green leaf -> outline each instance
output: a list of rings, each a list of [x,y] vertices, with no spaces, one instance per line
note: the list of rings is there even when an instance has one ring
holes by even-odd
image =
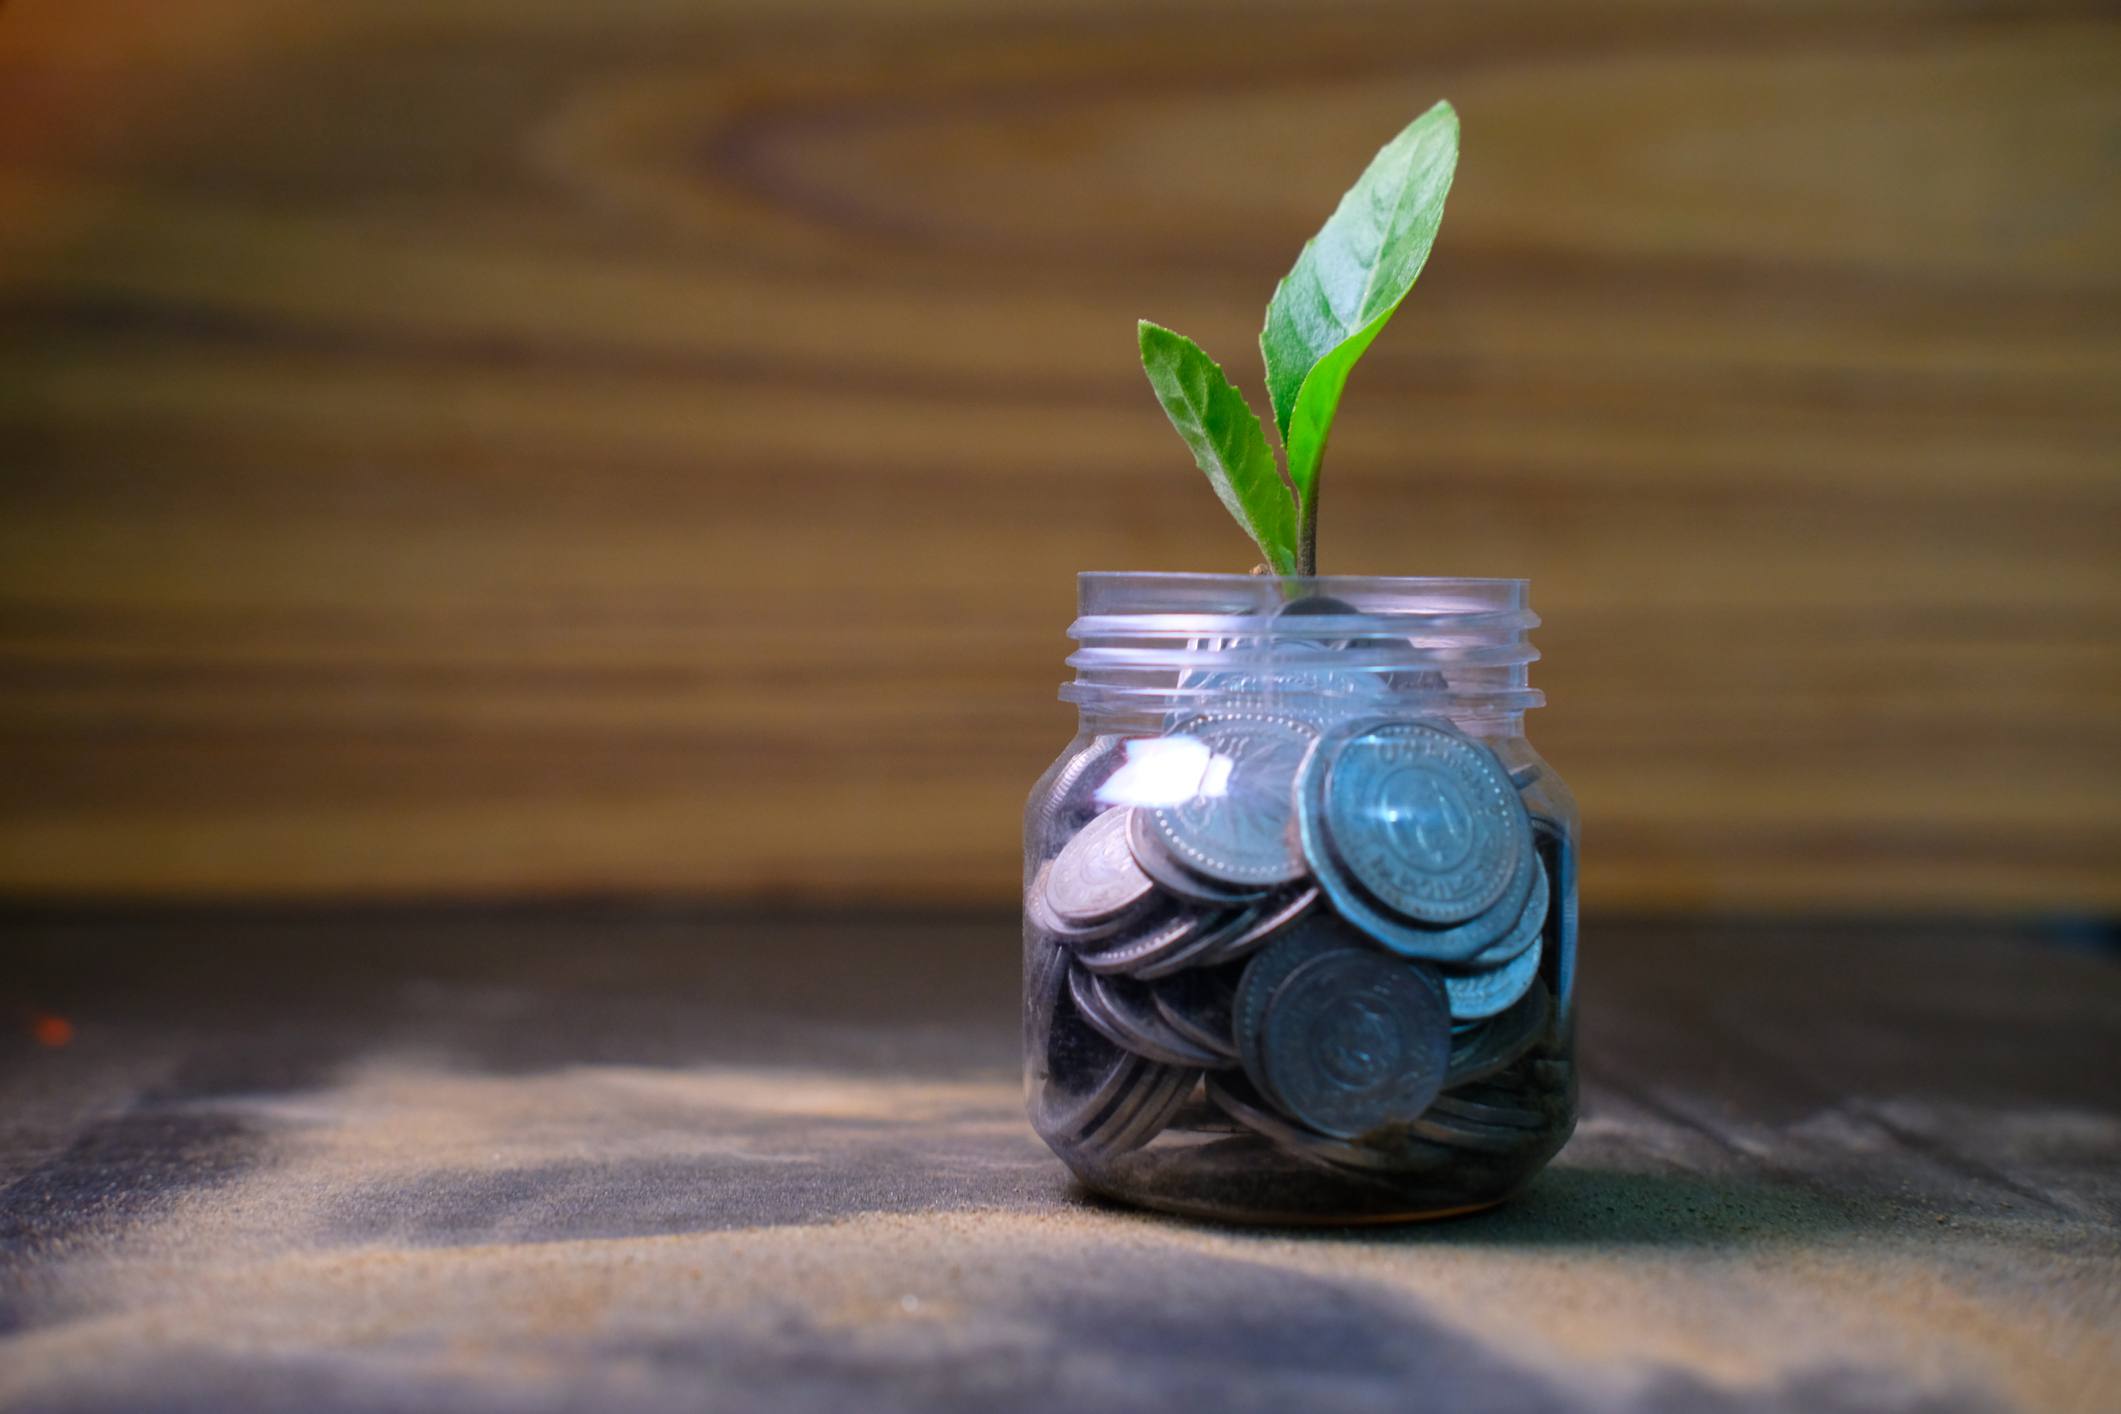
[[[1314,238],[1308,242],[1270,301],[1261,339],[1269,395],[1288,460],[1288,473],[1299,503],[1299,541],[1308,562],[1315,539],[1317,474],[1335,412],[1351,369],[1411,289],[1434,244],[1458,156],[1458,116],[1448,103],[1439,103],[1396,136],[1377,155]]]
[[[1260,421],[1241,392],[1199,346],[1188,338],[1145,320],[1138,323],[1142,364],[1155,394],[1225,507],[1259,546],[1270,568],[1281,575],[1294,573],[1296,561],[1295,506]]]

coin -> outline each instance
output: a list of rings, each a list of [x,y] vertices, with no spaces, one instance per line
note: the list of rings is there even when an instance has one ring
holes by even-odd
[[[1272,619],[1279,626],[1283,620],[1313,617],[1353,617],[1361,614],[1361,610],[1348,602],[1335,596],[1323,594],[1309,594],[1285,602],[1273,612]]]
[[[1547,988],[1536,980],[1522,996],[1503,1012],[1455,1033],[1445,1079],[1446,1094],[1504,1071],[1522,1057],[1542,1037],[1552,1016],[1552,1005]]]
[[[1032,1116],[1035,1129],[1060,1151],[1108,1157],[1148,1143],[1182,1107],[1197,1083],[1199,1071],[1157,1064],[1123,1050],[1086,1023],[1066,985],[1059,985],[1046,1032],[1035,1054],[1044,1057],[1044,1067],[1033,1075]]]
[[[1145,929],[1105,944],[1096,950],[1079,953],[1077,960],[1086,968],[1098,973],[1130,973],[1150,965],[1184,947],[1203,930],[1214,926],[1222,915],[1192,911],[1181,911],[1158,917]]]
[[[1421,720],[1375,720],[1344,725],[1322,739],[1324,828],[1339,856],[1336,864],[1388,909],[1417,923],[1447,925],[1474,919],[1505,898],[1531,845],[1526,811],[1506,772],[1487,748],[1447,728]]]
[[[1578,941],[1576,848],[1562,822],[1546,816],[1533,816],[1532,824],[1540,858],[1550,878],[1551,900],[1548,912],[1547,948],[1556,1007],[1562,1023],[1562,1033],[1565,1037],[1573,1016],[1573,991]]]
[[[1441,1088],[1450,1049],[1449,1016],[1434,978],[1425,967],[1370,950],[1346,948],[1312,958],[1293,971],[1273,993],[1258,1046],[1266,1082],[1259,1087],[1308,1128],[1337,1138],[1352,1138],[1387,1124],[1417,1119]]]
[[[1444,1095],[1433,1101],[1429,1114],[1438,1117],[1448,1116],[1464,1122],[1483,1124],[1498,1128],[1529,1130],[1544,1129],[1550,1124],[1549,1117],[1537,1109],[1502,1097],[1474,1098],[1468,1096]]]
[[[1219,1064],[1234,1064],[1237,1060],[1233,1013],[1237,978],[1229,968],[1189,970],[1155,986],[1152,993],[1154,1005],[1169,1026],[1190,1041],[1216,1055]]]
[[[1322,895],[1316,885],[1306,884],[1255,907],[1244,927],[1222,941],[1208,953],[1197,959],[1199,965],[1216,965],[1246,957],[1310,912]]]
[[[1073,1142],[1078,1151],[1095,1154],[1107,1148],[1113,1136],[1124,1131],[1135,1119],[1147,1094],[1153,1072],[1159,1068],[1145,1059],[1121,1051],[1120,1058],[1108,1071],[1098,1093],[1110,1096],[1109,1102],[1094,1113],[1085,1112],[1075,1131]]]
[[[1220,883],[1199,874],[1174,857],[1158,836],[1153,826],[1151,810],[1136,809],[1129,812],[1127,835],[1130,851],[1136,862],[1158,887],[1184,901],[1211,906],[1223,906],[1246,903],[1260,897],[1265,889],[1254,887],[1236,887]]]
[[[1433,1142],[1491,1153],[1505,1153],[1544,1142],[1542,1133],[1517,1127],[1482,1124],[1451,1113],[1439,1113],[1433,1109],[1408,1125],[1412,1133]]]
[[[1349,1142],[1315,1134],[1275,1114],[1270,1104],[1242,1074],[1226,1071],[1207,1075],[1204,1089],[1210,1101],[1230,1116],[1293,1155],[1329,1167],[1378,1172],[1407,1172],[1441,1167],[1461,1159],[1451,1148],[1408,1135],[1393,1134],[1388,1144]]]
[[[1041,847],[1046,843],[1072,836],[1093,818],[1098,808],[1091,776],[1094,768],[1112,755],[1113,737],[1101,736],[1068,757],[1035,794],[1034,825],[1029,836]]]
[[[1050,1078],[1039,1088],[1035,1097],[1033,1115],[1035,1128],[1050,1142],[1066,1148],[1080,1144],[1091,1129],[1094,1122],[1106,1116],[1131,1083],[1138,1068],[1147,1064],[1139,1058],[1115,1051],[1115,1059],[1098,1073],[1093,1083],[1081,1091],[1071,1091]]]
[[[1506,933],[1517,918],[1528,895],[1536,863],[1527,850],[1496,906],[1468,922],[1446,927],[1427,927],[1398,915],[1371,896],[1345,866],[1327,826],[1326,789],[1334,750],[1343,732],[1360,732],[1369,723],[1352,723],[1323,735],[1307,757],[1298,779],[1298,819],[1300,841],[1318,882],[1338,913],[1378,943],[1404,956],[1442,962],[1459,961],[1481,951]]]
[[[1205,680],[1196,701],[1211,702],[1233,710],[1240,703],[1314,722],[1322,719],[1365,710],[1373,712],[1385,705],[1390,688],[1378,675],[1327,668],[1303,668],[1286,666],[1255,669],[1227,669]],[[1167,731],[1181,722],[1184,716],[1174,713],[1167,724]]]
[[[1197,969],[1160,983],[1153,992],[1156,1009],[1173,1030],[1215,1056],[1215,1068],[1237,1064],[1237,1023],[1231,1010],[1237,1003],[1237,979],[1229,969]]]
[[[1445,972],[1443,981],[1452,1016],[1462,1019],[1484,1018],[1500,1013],[1521,997],[1537,978],[1542,952],[1535,935],[1534,943],[1509,962],[1477,972]]]
[[[1031,981],[1035,1009],[1028,1039],[1035,1059],[1031,1099],[1033,1126],[1052,1143],[1074,1146],[1123,1098],[1142,1061],[1113,1045],[1083,1022],[1064,983],[1068,972],[1064,956],[1057,966],[1049,965]]]
[[[1351,653],[1378,652],[1403,659],[1416,656],[1418,651],[1409,639],[1363,632],[1376,626],[1377,618],[1356,606],[1333,596],[1313,595],[1287,603],[1275,616],[1278,626],[1283,619],[1314,617],[1349,620],[1345,625],[1331,624],[1319,626],[1330,635],[1335,627],[1345,629],[1341,635],[1320,640],[1321,645]],[[1341,695],[1379,697],[1395,693],[1447,691],[1446,676],[1433,669],[1390,668],[1382,671],[1365,668],[1348,668],[1335,675],[1360,686]]]
[[[1108,1121],[1100,1124],[1089,1137],[1088,1146],[1106,1158],[1142,1147],[1164,1130],[1192,1097],[1202,1076],[1198,1070],[1141,1062],[1129,1091]]]
[[[1163,950],[1127,969],[1131,974],[1144,980],[1158,980],[1197,966],[1206,965],[1214,958],[1223,955],[1228,945],[1254,930],[1264,910],[1264,904],[1219,913],[1192,937],[1181,945]]]
[[[1542,865],[1531,870],[1532,889],[1510,930],[1495,942],[1466,960],[1464,964],[1467,968],[1484,968],[1501,966],[1513,960],[1527,948],[1537,945],[1542,935],[1550,903],[1550,893],[1546,870]]]
[[[1024,1037],[1026,1052],[1036,1074],[1043,1074],[1050,1048],[1050,1037],[1060,986],[1067,964],[1066,954],[1047,939],[1034,934],[1026,938],[1024,977]]]
[[[1460,961],[1485,949],[1507,933],[1529,889],[1532,867],[1526,866],[1522,892],[1513,886],[1512,895],[1502,904],[1471,921],[1446,928],[1426,928],[1401,919],[1378,906],[1362,889],[1344,876],[1320,874],[1320,884],[1332,900],[1337,913],[1381,945],[1407,958],[1439,962]]]
[[[1366,946],[1360,937],[1332,914],[1321,912],[1312,914],[1284,932],[1275,942],[1253,957],[1245,966],[1238,985],[1234,1011],[1234,1035],[1242,1064],[1257,1087],[1271,1097],[1262,1045],[1268,1008],[1280,986],[1296,969],[1314,957],[1338,950],[1363,950]]]
[[[1093,925],[1078,927],[1064,922],[1053,911],[1045,895],[1052,866],[1050,862],[1042,867],[1024,896],[1025,918],[1046,937],[1065,946],[1082,947],[1110,938],[1140,921],[1135,913],[1122,914]]]
[[[1206,742],[1213,753],[1211,779],[1200,793],[1180,805],[1149,809],[1147,821],[1157,840],[1178,862],[1215,883],[1257,888],[1289,883],[1303,876],[1304,863],[1292,828],[1294,805],[1291,787],[1298,767],[1316,735],[1315,729],[1292,715],[1212,710],[1183,719],[1171,734],[1188,734]]]
[[[1079,967],[1070,970],[1070,995],[1079,1013],[1097,1030],[1123,1049],[1166,1065],[1206,1068],[1225,1063],[1222,1057],[1214,1050],[1190,1041],[1163,1019],[1145,985],[1122,978],[1102,976]]]
[[[1084,926],[1104,922],[1141,905],[1153,894],[1153,884],[1135,862],[1126,844],[1127,811],[1116,809],[1100,814],[1074,836],[1050,863],[1044,897],[1050,909],[1065,925]]]

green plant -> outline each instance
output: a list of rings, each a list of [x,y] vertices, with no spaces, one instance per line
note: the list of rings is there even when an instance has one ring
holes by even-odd
[[[1450,105],[1441,101],[1382,148],[1298,258],[1271,298],[1260,338],[1267,390],[1287,466],[1279,465],[1257,414],[1222,369],[1193,341],[1144,319],[1138,326],[1142,362],[1155,395],[1225,506],[1260,548],[1274,573],[1315,575],[1320,469],[1333,419],[1350,372],[1413,286],[1433,246],[1457,160],[1459,119]]]

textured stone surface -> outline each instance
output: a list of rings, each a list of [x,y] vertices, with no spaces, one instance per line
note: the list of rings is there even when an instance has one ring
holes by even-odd
[[[324,915],[13,915],[1,920],[0,1406],[41,1409],[715,1409],[1090,1408],[2098,1409],[2120,1384],[2121,967],[2046,943],[1964,930],[1594,926],[1586,940],[1584,1125],[1558,1164],[1514,1204],[1480,1217],[1410,1229],[1243,1233],[1114,1211],[1083,1199],[1021,1122],[1015,1055],[1014,930],[1010,920],[367,911]]]

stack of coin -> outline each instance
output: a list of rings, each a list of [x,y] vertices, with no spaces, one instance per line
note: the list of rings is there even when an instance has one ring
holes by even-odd
[[[1535,1058],[1566,1015],[1573,948],[1573,850],[1561,823],[1530,814],[1522,796],[1537,768],[1514,777],[1487,746],[1436,717],[1382,714],[1390,696],[1344,696],[1324,705],[1246,691],[1252,683],[1230,684],[1224,707],[1173,714],[1165,731],[1206,745],[1207,773],[1185,802],[1082,808],[1080,762],[1062,769],[1071,800],[1037,815],[1066,839],[1034,875],[1026,895],[1034,1115],[1041,1134],[1064,1154],[1099,1160],[1144,1147],[1168,1126],[1219,1111],[1221,1129],[1253,1133],[1296,1157],[1342,1169],[1389,1173],[1545,1143],[1553,1122],[1553,1074]]]

